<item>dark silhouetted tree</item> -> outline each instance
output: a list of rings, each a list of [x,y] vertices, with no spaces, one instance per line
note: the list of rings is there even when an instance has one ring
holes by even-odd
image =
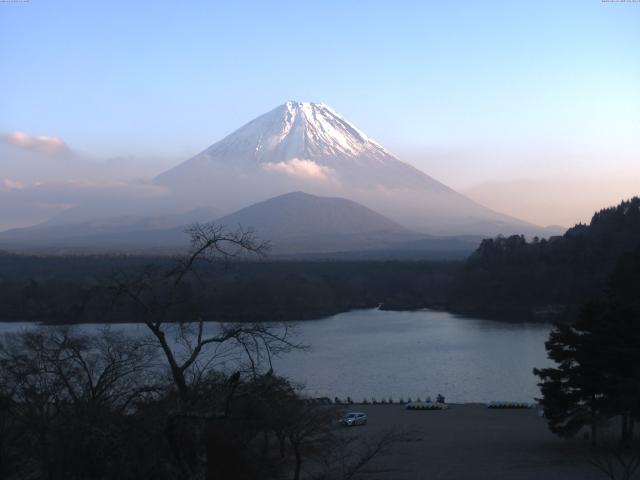
[[[541,379],[542,404],[552,432],[565,436],[572,436],[587,424],[592,428],[592,440],[596,442],[596,424],[618,415],[621,419],[621,442],[626,445],[632,440],[634,424],[640,416],[640,316],[638,291],[629,287],[640,285],[640,269],[628,268],[639,263],[640,253],[639,248],[635,253],[624,256],[611,274],[608,293],[606,301],[585,305],[577,322],[572,325],[555,325],[546,344],[549,358],[556,362],[557,367],[533,370]]]

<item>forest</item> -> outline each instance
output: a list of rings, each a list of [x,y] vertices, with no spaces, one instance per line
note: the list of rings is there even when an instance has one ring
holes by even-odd
[[[407,309],[445,303],[446,290],[459,264],[455,262],[404,261],[271,261],[267,258],[262,260],[213,261],[199,265],[199,276],[189,280],[189,297],[200,305],[204,318],[211,320],[237,321],[302,320],[317,318],[352,309],[378,307]],[[146,270],[171,266],[176,259],[157,257],[91,256],[63,257],[44,257],[5,255],[0,258],[0,321],[40,321],[50,323],[87,323],[137,321],[133,312],[122,306],[118,309],[112,308],[112,285],[114,277],[121,275],[135,275]]]

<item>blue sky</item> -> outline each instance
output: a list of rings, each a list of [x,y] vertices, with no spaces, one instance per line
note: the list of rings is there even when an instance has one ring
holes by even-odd
[[[99,157],[172,155],[178,158],[194,154],[254,117],[290,99],[325,102],[384,145],[455,186],[490,180],[508,170],[517,179],[539,175],[540,167],[563,165],[553,171],[554,176],[585,169],[596,174],[606,165],[615,165],[616,174],[624,175],[640,155],[640,3],[560,0],[550,1],[297,2],[57,1],[32,0],[26,3],[0,3],[0,134],[15,131],[59,137],[74,149]]]

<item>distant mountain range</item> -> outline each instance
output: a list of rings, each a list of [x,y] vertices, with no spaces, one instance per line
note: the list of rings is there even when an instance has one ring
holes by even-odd
[[[75,253],[142,252],[147,251],[156,253],[173,252],[178,248],[184,248],[187,244],[188,239],[184,231],[187,226],[194,223],[208,222],[216,218],[217,212],[211,208],[199,208],[180,214],[149,216],[123,216],[85,221],[74,219],[56,218],[31,227],[21,228],[0,232],[0,244],[11,251],[30,252],[36,251],[50,253]]]
[[[59,253],[104,253],[108,252],[145,253],[174,253],[184,250],[188,245],[188,237],[185,231],[190,224],[214,220],[232,230],[239,228],[251,228],[257,237],[271,242],[271,255],[331,254],[336,253],[348,256],[355,252],[373,254],[377,252],[383,256],[414,256],[459,257],[468,254],[479,244],[481,237],[435,237],[410,231],[380,214],[353,201],[341,198],[320,197],[300,192],[292,192],[258,203],[217,219],[206,209],[198,209],[184,214],[152,217],[122,217],[96,221],[64,223],[48,222],[32,227],[0,232],[0,246],[13,251]]]

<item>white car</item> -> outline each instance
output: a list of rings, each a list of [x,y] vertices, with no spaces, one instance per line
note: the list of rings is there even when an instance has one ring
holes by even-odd
[[[340,419],[340,423],[345,426],[349,426],[364,425],[367,423],[367,414],[360,412],[349,412]]]

